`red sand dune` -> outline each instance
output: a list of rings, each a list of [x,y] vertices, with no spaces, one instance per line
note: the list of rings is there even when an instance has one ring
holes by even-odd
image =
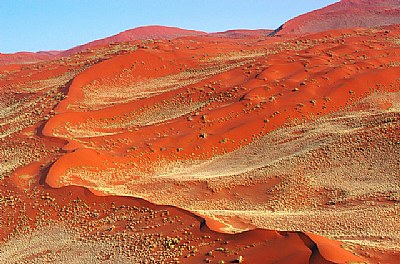
[[[276,30],[274,34],[284,35],[287,34],[301,34],[325,31],[328,30],[361,27],[374,27],[395,24],[400,24],[400,0],[341,0],[341,1],[320,9],[301,15],[290,20],[283,24],[280,28]]]
[[[300,59],[294,62],[283,62],[285,54],[270,55],[267,64],[262,56],[240,68],[208,75],[194,85],[164,87],[167,80],[160,80],[161,89],[155,82],[150,92],[144,83],[150,80],[178,74],[182,65],[193,70],[201,65],[196,57],[199,52],[213,52],[210,44],[200,43],[208,48],[198,49],[189,52],[178,49],[171,58],[171,53],[160,50],[140,50],[131,54],[117,56],[93,66],[75,77],[70,86],[67,98],[58,104],[55,110],[57,114],[46,123],[43,129],[43,135],[81,141],[85,147],[89,144],[110,160],[114,160],[114,155],[127,157],[126,161],[120,157],[114,161],[125,167],[127,162],[135,161],[140,169],[149,169],[149,163],[157,163],[163,160],[181,160],[198,158],[202,159],[236,149],[238,145],[234,143],[249,140],[256,135],[263,135],[277,128],[288,118],[307,118],[311,115],[324,115],[344,106],[353,100],[368,95],[371,86],[378,82],[384,85],[397,81],[397,68],[373,69],[364,71],[360,69],[365,60],[338,68],[319,64],[318,59],[329,61],[330,46],[318,46],[310,48],[313,54],[325,53],[314,62],[314,57],[306,58],[310,52],[300,55]],[[63,177],[64,172],[54,168],[60,166],[66,169],[72,169],[76,166],[66,158],[58,160],[50,171],[47,180],[54,186],[60,186],[57,179]],[[107,151],[103,151],[104,138],[116,139],[121,137],[128,139],[130,144],[117,144]],[[342,44],[333,49],[335,54],[354,53],[356,48],[351,44]],[[187,120],[193,110],[191,105],[199,105],[198,114],[190,124]],[[83,161],[87,159],[88,154],[79,150],[66,156],[78,155],[77,160]],[[210,83],[216,83],[212,91],[198,93],[198,87],[208,87]],[[241,47],[228,43],[225,49],[235,50]],[[383,65],[387,62],[383,59],[368,62]],[[164,111],[169,111],[171,116],[156,118]],[[215,95],[221,96],[223,105],[214,101]],[[209,135],[205,141],[199,137],[204,131]],[[99,170],[104,166],[85,163],[89,167],[95,167]],[[226,119],[229,113],[242,113],[242,114]],[[340,83],[329,80],[345,79],[349,76],[346,82]],[[305,64],[318,66],[305,71]],[[130,74],[120,78],[125,70],[130,68]],[[141,149],[126,153],[130,146]],[[259,105],[258,109],[247,109],[248,105]],[[254,73],[247,74],[252,71],[253,64],[259,65]],[[231,93],[232,87],[245,87]],[[314,80],[304,82],[310,74]],[[224,138],[230,139],[226,143],[220,144]],[[386,75],[385,80],[381,80],[382,72]],[[134,157],[140,151],[142,158]],[[139,91],[143,85],[147,90]],[[159,102],[173,102],[170,105]],[[387,52],[395,52],[388,47]],[[165,136],[152,136],[157,133]],[[130,65],[136,65],[132,71]],[[223,94],[230,94],[225,99]],[[223,47],[219,42],[219,50]],[[312,37],[319,38],[319,34]],[[281,80],[278,87],[277,80]],[[149,113],[146,109],[153,109]],[[182,47],[184,43],[177,45]]]

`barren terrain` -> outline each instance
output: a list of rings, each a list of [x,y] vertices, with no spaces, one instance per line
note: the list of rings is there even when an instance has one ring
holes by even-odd
[[[0,262],[9,263],[222,263],[293,263],[344,263],[348,262],[395,263],[400,259],[400,133],[400,26],[389,26],[380,28],[336,30],[295,37],[267,37],[263,30],[260,34],[244,32],[188,36],[172,39],[139,40],[92,46],[79,52],[31,63],[10,63],[0,66],[0,182]]]

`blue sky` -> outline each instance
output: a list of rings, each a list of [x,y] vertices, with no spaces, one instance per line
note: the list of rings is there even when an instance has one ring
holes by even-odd
[[[145,25],[163,25],[214,32],[237,28],[256,29],[263,28],[274,29],[290,18],[312,10],[321,8],[338,0],[186,0],[145,0],[141,1],[135,0],[34,0],[0,0],[0,53],[8,53],[22,51],[57,50],[62,50],[97,39],[116,34],[127,29]]]

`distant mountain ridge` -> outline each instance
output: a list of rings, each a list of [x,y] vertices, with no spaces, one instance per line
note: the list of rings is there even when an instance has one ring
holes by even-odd
[[[62,53],[62,55],[69,55],[92,47],[101,45],[105,45],[111,43],[120,42],[124,42],[137,40],[154,39],[171,39],[179,37],[204,35],[208,33],[205,32],[193,30],[182,29],[175,27],[163,26],[156,25],[152,26],[144,26],[131,29],[124,31],[112,36],[97,40],[81,45],[77,46]]]
[[[182,29],[177,27],[155,25],[133,28],[105,38],[92,41],[88,43],[80,45],[64,51],[19,52],[11,54],[4,54],[0,53],[0,65],[6,65],[12,63],[31,63],[51,59],[60,56],[67,56],[96,46],[105,45],[112,43],[151,39],[171,39],[180,37],[195,36],[206,36],[224,38],[249,38],[265,36],[303,34],[320,32],[330,30],[360,27],[366,27],[368,28],[394,24],[400,24],[400,0],[341,0],[341,1],[296,17],[288,21],[275,30],[263,29],[250,30],[248,29],[235,29],[222,32],[207,33],[202,31]]]
[[[302,34],[320,32],[329,30],[350,28],[359,27],[364,27],[368,28],[394,24],[400,24],[400,0],[342,0],[342,1],[332,4],[320,9],[301,15],[290,20],[285,23],[271,35]]]
[[[3,65],[22,63],[34,63],[47,60],[52,58],[60,53],[59,51],[41,51],[39,52],[19,52],[8,54],[6,54],[0,53],[0,66]]]
[[[252,37],[267,36],[274,30],[266,29],[259,29],[255,30],[245,29],[239,29],[229,30],[222,32],[209,33],[201,31],[183,29],[175,27],[163,26],[156,25],[158,26],[144,26],[131,29],[124,31],[112,36],[97,40],[92,41],[88,43],[80,45],[64,51],[50,51],[28,52],[20,52],[9,54],[0,54],[0,65],[5,65],[11,62],[25,63],[29,63],[41,61],[53,58],[59,56],[66,56],[97,46],[106,45],[112,43],[151,39],[172,39],[180,37],[195,36],[205,36],[225,38],[239,38]]]

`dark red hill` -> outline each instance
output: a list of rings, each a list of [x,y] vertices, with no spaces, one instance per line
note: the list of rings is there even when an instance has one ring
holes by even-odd
[[[275,31],[275,34],[283,35],[284,34],[302,34],[326,31],[328,30],[361,27],[369,28],[400,23],[400,0],[343,0],[318,10],[307,13],[294,18],[288,21]]]

